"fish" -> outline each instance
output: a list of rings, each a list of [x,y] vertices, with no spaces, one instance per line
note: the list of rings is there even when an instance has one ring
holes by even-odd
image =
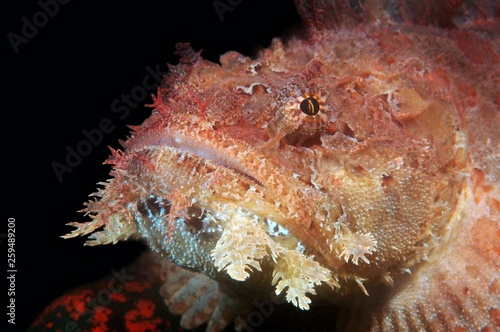
[[[494,1],[401,1],[295,0],[302,24],[250,57],[231,51],[221,55],[219,63],[207,61],[187,43],[178,43],[179,64],[171,65],[150,106],[153,114],[140,125],[131,127],[131,134],[105,162],[112,165],[111,178],[102,184],[82,211],[91,221],[68,223],[76,229],[62,237],[88,236],[87,246],[114,244],[120,241],[143,241],[155,257],[163,281],[159,291],[171,313],[181,315],[181,327],[188,329],[206,324],[207,331],[219,331],[234,323],[235,330],[253,330],[249,317],[256,302],[281,303],[306,311],[321,305],[338,311],[335,329],[341,331],[500,331],[500,55],[499,4]]]

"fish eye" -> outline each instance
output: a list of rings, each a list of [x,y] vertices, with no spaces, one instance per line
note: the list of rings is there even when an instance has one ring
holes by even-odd
[[[317,115],[320,109],[320,105],[317,99],[313,97],[308,97],[303,100],[300,104],[300,110],[307,115],[312,116]]]

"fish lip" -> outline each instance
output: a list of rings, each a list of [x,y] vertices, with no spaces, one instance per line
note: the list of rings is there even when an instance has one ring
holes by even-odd
[[[263,190],[269,190],[271,195],[274,188],[268,186],[268,179],[265,172],[259,175],[254,175],[248,167],[259,167],[251,164],[254,160],[259,159],[259,154],[246,160],[245,157],[253,154],[246,150],[244,154],[234,153],[238,149],[253,149],[243,142],[227,137],[203,127],[197,123],[190,122],[189,127],[184,123],[182,128],[180,123],[172,123],[167,127],[144,130],[125,142],[124,147],[127,153],[140,153],[146,150],[153,150],[165,147],[200,158],[204,159],[233,172],[235,176],[240,175],[240,181],[245,179],[254,183],[254,187],[259,187]],[[279,211],[280,207],[274,204],[275,212],[281,215],[278,219],[270,218],[281,225],[303,245],[308,252],[314,252],[317,259],[326,255],[327,250],[322,250],[315,239],[308,240],[303,235],[307,227],[293,220],[293,216],[285,216]],[[250,212],[262,217],[269,217],[251,208],[244,208]],[[289,204],[280,198],[273,196],[282,205]],[[298,227],[291,227],[293,221]],[[280,178],[280,183],[284,180]]]
[[[176,134],[168,128],[164,128],[160,131],[149,131],[138,136],[126,142],[125,148],[133,152],[138,152],[149,149],[157,148],[163,146],[170,147],[182,152],[208,160],[224,168],[230,169],[243,177],[252,181],[262,187],[264,187],[263,183],[255,177],[242,165],[236,159],[222,153],[218,149],[207,144],[202,140],[193,138],[185,135]]]

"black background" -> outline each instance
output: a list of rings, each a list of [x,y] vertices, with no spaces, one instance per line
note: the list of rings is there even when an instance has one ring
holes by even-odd
[[[132,87],[142,85],[146,65],[154,68],[158,63],[163,72],[167,71],[167,63],[176,64],[175,43],[189,41],[195,50],[203,50],[202,57],[217,62],[220,55],[232,49],[249,56],[257,46],[268,47],[272,39],[299,22],[292,0],[271,3],[263,0],[244,0],[231,11],[226,11],[222,22],[213,6],[213,1],[192,1],[154,1],[101,3],[93,1],[72,1],[59,7],[58,13],[40,28],[36,35],[20,45],[17,55],[8,38],[9,32],[22,36],[23,16],[32,22],[34,14],[42,10],[37,1],[20,1],[4,6],[2,20],[5,24],[3,32],[3,104],[2,159],[3,168],[2,205],[3,219],[0,232],[7,233],[7,217],[16,218],[16,326],[8,330],[24,331],[49,302],[69,289],[100,278],[134,260],[144,248],[141,244],[130,242],[98,247],[83,247],[84,238],[64,240],[59,237],[73,229],[64,224],[73,221],[87,221],[78,211],[96,189],[96,183],[107,179],[111,167],[102,164],[109,154],[108,146],[119,148],[118,140],[126,138],[129,131],[127,125],[139,125],[152,111],[141,105],[132,110],[129,116],[123,120],[110,110],[112,102],[123,94],[130,94]],[[63,174],[63,182],[59,181],[51,165],[55,161],[63,163],[67,153],[66,146],[75,147],[84,137],[81,131],[97,128],[102,118],[110,118],[115,127],[72,172]],[[1,243],[2,270],[7,271],[7,248],[5,239]],[[6,295],[8,286],[4,278],[2,294],[2,309],[7,305]],[[2,313],[2,324],[8,318]]]

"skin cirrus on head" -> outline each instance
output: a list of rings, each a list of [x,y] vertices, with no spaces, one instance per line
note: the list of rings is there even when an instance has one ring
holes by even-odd
[[[244,329],[252,301],[282,294],[291,305],[307,311],[315,304],[339,308],[337,330],[381,331],[440,330],[491,331],[500,329],[500,151],[499,32],[494,4],[487,2],[480,12],[474,2],[438,2],[430,10],[427,3],[366,1],[356,6],[347,1],[295,1],[304,27],[276,40],[253,59],[231,51],[221,56],[219,65],[205,60],[185,43],[177,46],[182,61],[170,69],[156,95],[153,113],[106,162],[114,165],[111,179],[95,194],[98,198],[87,203],[85,210],[93,219],[86,223],[70,223],[77,228],[65,238],[90,234],[88,245],[109,244],[124,240],[141,240],[156,254],[163,281],[160,291],[172,313],[182,314],[181,326],[190,328],[207,323],[207,330],[220,330],[235,320],[237,329]]]

